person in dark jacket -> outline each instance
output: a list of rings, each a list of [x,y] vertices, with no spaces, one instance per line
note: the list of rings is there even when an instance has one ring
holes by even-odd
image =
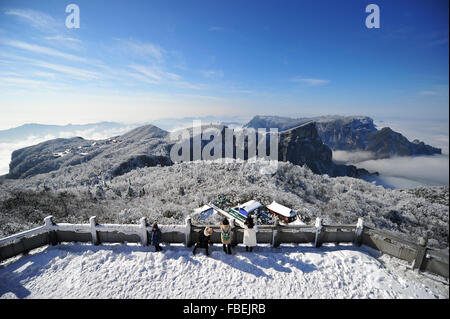
[[[162,239],[162,235],[161,231],[158,226],[157,223],[154,223],[152,228],[151,239],[151,243],[154,247],[155,245],[155,251],[161,251],[163,250],[161,246],[160,248],[160,243]]]
[[[193,253],[195,256],[197,248],[204,248],[206,251],[206,255],[209,256],[209,252],[208,249],[210,244],[211,246],[211,242],[210,237],[213,232],[213,229],[211,228],[206,227],[204,230],[204,231],[199,234],[199,238],[194,248]]]

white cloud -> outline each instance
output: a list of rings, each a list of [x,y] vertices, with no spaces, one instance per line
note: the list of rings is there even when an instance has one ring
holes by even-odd
[[[0,76],[4,77],[13,76],[13,77],[20,76],[21,74],[17,72],[5,71],[0,71]]]
[[[256,94],[256,92],[251,90],[237,89],[231,89],[233,90],[228,91],[232,93],[243,94]]]
[[[437,85],[432,85],[425,89],[418,92],[420,94],[418,95],[427,96],[432,96],[447,97],[448,99],[449,93],[449,85],[447,84],[439,84]]]
[[[203,70],[199,72],[205,77],[208,78],[223,78],[224,76],[224,72],[221,70]]]
[[[169,79],[174,80],[176,81],[181,80],[181,76],[177,74],[169,72],[166,72],[166,75]]]
[[[331,81],[324,79],[310,78],[306,78],[298,76],[297,76],[293,78],[292,77],[291,82],[302,83],[304,83],[311,86],[318,86],[327,84]]]
[[[141,65],[129,65],[129,67],[139,72],[147,77],[157,81],[159,81],[161,80],[161,76],[156,73],[159,71],[156,71],[148,67]]]
[[[420,91],[419,94],[422,95],[430,95],[434,96],[439,95],[439,93],[435,91]]]
[[[448,84],[445,84],[441,85],[435,85],[428,89],[419,91],[420,96],[421,95],[428,96],[435,96],[448,97],[449,93],[449,88]]]
[[[37,66],[55,71],[66,74],[73,77],[80,79],[98,79],[102,76],[97,72],[87,70],[79,68],[62,65],[56,64],[47,63],[47,62],[36,61],[34,64]]]
[[[163,67],[153,66],[152,67],[141,65],[134,64],[127,66],[130,68],[138,72],[138,74],[128,72],[128,75],[140,81],[156,84],[164,84],[181,88],[197,90],[205,89],[205,86],[202,84],[193,83],[180,80],[183,78],[179,75],[171,72],[164,71]]]
[[[182,81],[182,77],[179,75],[171,72],[165,71],[162,67],[152,66],[152,67],[141,65],[129,65],[128,67],[139,73],[126,72],[128,76],[130,76],[139,81],[156,84],[163,84],[171,86],[196,90],[204,89],[204,85],[202,84],[191,83],[186,81]]]
[[[118,41],[121,49],[136,56],[141,57],[149,57],[153,59],[159,63],[163,62],[164,59],[167,52],[161,47],[159,45],[147,42],[143,42],[135,40],[129,40],[119,39],[115,38],[114,40]]]
[[[36,80],[22,78],[12,77],[3,77],[1,78],[0,79],[0,83],[2,82],[7,83],[25,85],[30,85],[39,86],[43,84],[44,82]]]
[[[7,40],[0,42],[6,45],[21,49],[38,54],[42,54],[65,59],[76,62],[87,62],[87,60],[71,54],[64,53],[54,49],[37,45],[27,43],[20,41],[10,40]]]
[[[30,92],[30,90],[37,90],[42,92],[44,90],[57,90],[61,89],[65,86],[60,83],[55,83],[49,82],[44,79],[37,79],[39,80],[33,79],[25,78],[19,76],[14,77],[0,77],[0,88],[9,88],[13,87],[24,92],[18,94],[22,94],[25,92]]]
[[[34,75],[40,77],[49,78],[53,78],[57,75],[54,73],[47,72],[37,71],[39,72],[34,72]]]
[[[201,95],[195,94],[183,94],[183,96],[191,97],[195,98],[211,100],[218,101],[225,101],[226,99],[214,96]]]
[[[355,164],[360,162],[370,160],[375,158],[375,157],[374,153],[366,151],[359,151],[351,152],[347,151],[333,150],[332,154],[333,160],[337,163]]]
[[[131,55],[130,60],[133,59],[140,62],[137,62],[126,66],[134,71],[132,72],[127,71],[121,72],[135,79],[146,83],[161,84],[192,89],[200,89],[202,85],[190,83],[186,81],[182,80],[182,76],[169,70],[166,60],[174,58],[178,61],[180,60],[180,53],[175,51],[167,51],[158,45],[151,43],[146,43],[134,40],[113,39],[119,42],[119,47]],[[179,67],[178,63],[177,65],[171,67]],[[182,68],[181,69],[186,70],[186,68]]]
[[[5,11],[5,15],[11,15],[16,17],[33,27],[42,31],[53,32],[59,28],[64,28],[63,21],[59,22],[51,16],[45,13],[29,9],[13,9]]]
[[[364,168],[372,172],[376,171],[379,172],[382,178],[395,178],[404,180],[409,180],[416,184],[441,186],[445,185],[449,185],[449,157],[446,155],[434,155],[432,156],[400,157],[376,160],[371,160],[360,162],[355,166],[360,168]]]
[[[125,76],[131,77],[133,79],[139,82],[141,82],[153,84],[158,84],[159,82],[155,80],[151,79],[144,75],[140,73],[128,72],[123,72],[122,75]]]
[[[66,15],[60,15],[58,20],[46,13],[34,10],[26,9],[11,9],[4,12],[7,15],[14,16],[21,21],[38,30],[44,34],[49,34],[41,38],[44,40],[54,42],[56,41],[58,45],[63,45],[69,48],[80,50],[81,40],[73,37],[74,34],[68,35],[68,30],[65,26],[64,19]]]
[[[43,38],[46,40],[64,41],[66,41],[80,43],[81,43],[81,40],[70,37],[60,36],[62,35],[58,35],[56,36],[48,36]]]
[[[43,40],[54,45],[56,45],[59,47],[63,46],[69,49],[80,51],[83,50],[83,44],[81,40],[76,38],[64,35],[55,35],[53,36],[49,36],[43,37]]]
[[[181,81],[176,81],[178,82],[174,82],[173,84],[178,87],[184,88],[198,90],[202,90],[207,88],[202,84],[190,83],[191,82]]]

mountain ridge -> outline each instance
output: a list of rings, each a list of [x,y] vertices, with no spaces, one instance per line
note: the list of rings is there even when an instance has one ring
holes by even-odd
[[[100,171],[103,178],[109,179],[140,167],[153,166],[165,166],[173,164],[169,156],[170,150],[176,142],[170,139],[170,133],[150,124],[133,129],[125,134],[102,140],[86,140],[79,137],[66,139],[61,138],[48,141],[14,151],[11,158],[10,169],[7,178],[25,178],[39,174],[57,171],[63,167],[73,167],[91,162],[91,171]],[[283,161],[289,161],[297,165],[308,165],[314,173],[335,176],[348,176],[357,177],[369,175],[368,171],[349,165],[337,165],[332,160],[332,152],[321,140],[317,132],[315,123],[306,123],[290,130],[279,133],[279,158]],[[220,128],[222,135],[226,126],[219,125],[202,126],[202,130],[211,127]],[[193,142],[191,136],[190,147],[192,161]],[[202,141],[203,148],[208,141]],[[234,159],[237,153],[233,153]]]
[[[388,127],[377,129],[372,118],[365,116],[341,116],[337,115],[306,118],[294,118],[274,116],[263,116],[257,115],[250,120],[244,127],[251,128],[277,128],[282,131],[292,128],[308,121],[313,121],[317,123],[317,130],[323,142],[333,150],[356,151],[365,151],[374,153],[374,159],[381,159],[396,156],[431,155],[436,154],[442,154],[442,149],[428,145],[416,139],[412,143],[400,133],[396,132]]]

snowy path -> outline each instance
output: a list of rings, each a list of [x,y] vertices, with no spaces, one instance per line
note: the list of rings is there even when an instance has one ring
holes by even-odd
[[[152,247],[142,247],[134,244],[122,245],[117,244],[96,246],[77,244],[63,244],[52,247],[47,247],[34,251],[29,255],[5,262],[0,267],[0,298],[223,298],[429,298],[448,298],[448,286],[442,285],[441,289],[429,289],[419,281],[420,275],[413,273],[406,279],[383,265],[369,254],[370,249],[364,247],[358,248],[351,245],[326,245],[318,249],[308,246],[284,245],[280,248],[259,245],[253,253],[247,253],[239,246],[232,256],[225,255],[220,245],[215,245],[209,258],[205,256],[203,250],[193,257],[191,250],[179,245],[171,245],[162,252],[154,253]]]

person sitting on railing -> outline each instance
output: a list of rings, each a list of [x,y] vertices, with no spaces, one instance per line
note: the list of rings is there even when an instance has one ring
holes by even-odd
[[[209,245],[211,245],[212,244],[210,238],[211,234],[213,233],[213,229],[209,227],[206,227],[203,232],[202,232],[199,234],[199,238],[193,250],[193,254],[195,255],[197,248],[205,248],[206,250],[206,256],[209,256],[209,250],[208,252]]]
[[[164,250],[163,249],[163,248],[159,246],[162,239],[162,235],[161,231],[158,226],[157,223],[154,223],[152,228],[151,239],[151,243],[154,247],[155,245],[155,250],[156,252]]]
[[[231,227],[227,218],[224,218],[222,224],[220,228],[221,232],[221,240],[223,245],[223,249],[226,254],[232,254],[231,249]]]
[[[257,227],[254,223],[252,216],[248,216],[244,223],[244,230],[243,243],[246,247],[246,251],[248,252],[248,251],[252,252],[253,248],[257,244],[256,237]]]

